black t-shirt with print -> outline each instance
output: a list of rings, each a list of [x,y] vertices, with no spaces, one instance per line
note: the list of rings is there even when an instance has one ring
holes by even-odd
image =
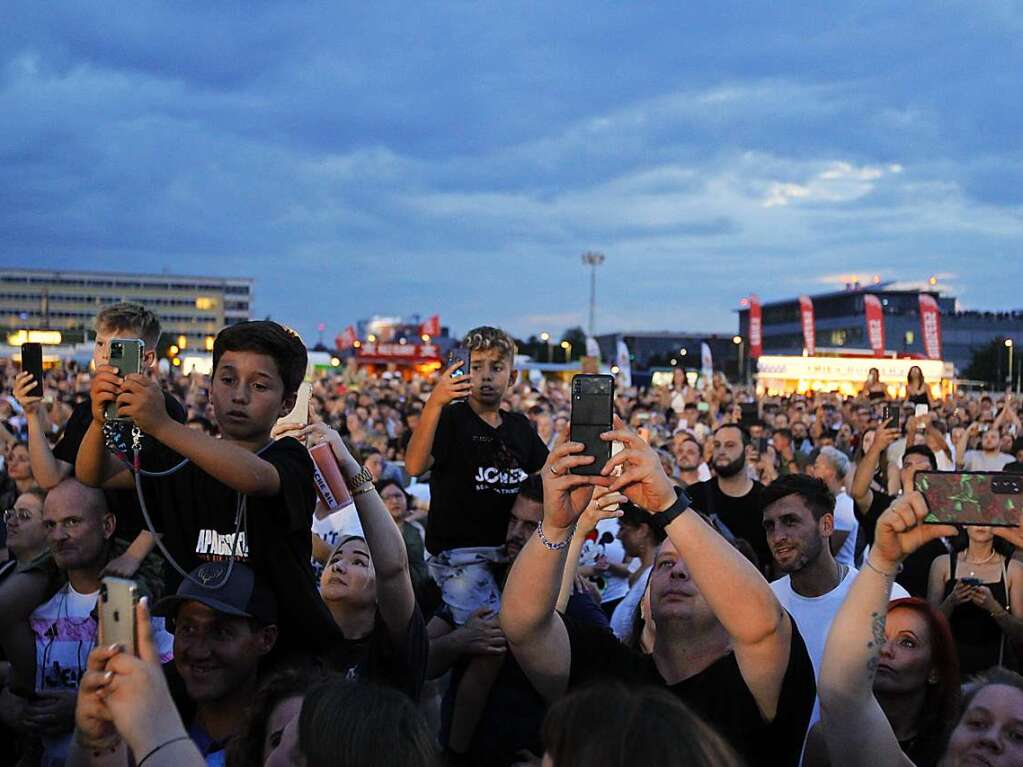
[[[929,577],[931,564],[936,557],[949,552],[941,538],[928,542],[908,556],[902,563],[902,567],[895,580],[907,590],[911,596],[927,599]],[[873,545],[877,522],[879,518],[896,498],[880,491],[873,491],[873,502],[865,515],[860,516],[860,529],[866,529],[866,545]]]
[[[739,669],[734,653],[728,653],[699,673],[667,688],[722,735],[752,767],[795,767],[799,761],[816,694],[816,688],[812,663],[794,621],[790,618],[792,629],[789,658],[773,721],[766,722]],[[612,679],[631,684],[650,684],[666,687],[652,657],[630,650],[610,634],[577,624],[570,619],[564,619],[571,645],[570,688],[601,679]]]
[[[146,527],[134,489],[104,490],[109,509],[115,516],[117,521],[115,537],[131,542]],[[74,466],[82,442],[92,421],[91,398],[87,398],[73,407],[60,439],[53,449],[53,456]],[[170,469],[175,464],[169,463],[171,456],[150,436],[143,434],[141,444],[142,454],[149,457],[146,466],[154,470]],[[163,391],[167,414],[178,423],[185,423],[186,412],[175,396]],[[159,529],[160,521],[154,516],[154,523]],[[153,459],[154,452],[161,457]]]
[[[761,569],[770,566],[773,560],[763,527],[763,498],[764,485],[753,480],[751,489],[746,495],[739,497],[731,497],[722,492],[719,486],[717,476],[708,480],[687,486],[686,491],[695,509],[709,515],[716,515],[736,537],[743,538],[752,546],[758,557]]]
[[[501,410],[501,425],[495,429],[484,421],[464,401],[445,406],[441,413],[432,448],[433,464],[430,477],[431,503],[425,547],[432,554],[456,548],[499,546],[504,544],[512,504],[522,481],[543,466],[547,456],[546,448],[524,415]]]
[[[161,529],[164,544],[184,571],[190,571],[204,561],[227,560],[236,549],[239,561],[247,562],[255,572],[264,576],[276,594],[279,613],[279,635],[276,651],[285,655],[295,652],[320,652],[342,636],[319,595],[312,570],[310,526],[316,499],[312,476],[313,464],[306,447],[289,436],[272,443],[259,456],[277,469],[281,484],[276,496],[248,496],[244,522],[236,546],[234,537],[239,494],[191,463],[169,477],[144,479],[143,488],[148,507],[157,511],[163,522]],[[166,592],[173,593],[182,578],[174,571]],[[163,447],[164,454],[176,455]]]
[[[388,686],[405,693],[414,701],[418,702],[425,682],[429,648],[429,642],[424,619],[420,609],[416,605],[403,638],[398,644],[393,641],[379,613],[372,633],[363,638],[355,640],[343,639],[334,643],[326,658],[331,668],[345,675],[347,679]]]

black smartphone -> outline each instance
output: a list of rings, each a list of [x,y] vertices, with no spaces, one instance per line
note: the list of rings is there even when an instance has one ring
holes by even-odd
[[[460,360],[464,364],[452,373],[452,378],[470,374],[471,350],[459,346],[451,349],[448,354],[447,363],[446,367],[449,368]]]
[[[929,512],[923,520],[925,524],[945,524],[1018,527],[1023,517],[1023,475],[999,472],[943,472],[917,471],[914,478],[914,488],[924,496]]]
[[[572,469],[572,473],[583,475],[599,475],[611,456],[612,443],[600,439],[601,434],[611,430],[613,415],[614,377],[607,375],[578,374],[572,378],[572,403],[570,423],[570,441],[584,443],[584,450],[577,455],[590,455],[595,459],[592,463]]]
[[[753,437],[752,444],[755,450],[762,456],[766,453],[768,446],[768,438],[763,436],[754,438]]]
[[[901,428],[900,421],[901,411],[899,406],[893,405],[884,405],[882,408],[882,414],[881,416],[882,426],[886,428]]]
[[[35,384],[29,392],[29,396],[38,397],[43,397],[43,371],[42,348],[41,344],[30,342],[22,344],[21,349],[22,371],[28,372],[32,374],[35,380]]]

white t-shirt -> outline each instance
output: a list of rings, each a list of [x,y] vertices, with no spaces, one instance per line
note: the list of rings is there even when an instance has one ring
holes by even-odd
[[[842,488],[836,497],[834,511],[834,526],[836,531],[849,532],[842,546],[835,555],[835,559],[840,563],[850,566],[854,566],[855,546],[859,525],[855,512],[853,499]]]
[[[804,641],[814,669],[815,677],[819,677],[821,663],[828,633],[837,611],[843,603],[858,572],[855,567],[849,567],[846,575],[835,589],[818,597],[805,597],[798,594],[792,589],[790,576],[786,576],[771,583],[771,587],[783,608],[787,610],[795,622]],[[896,582],[892,587],[891,599],[897,599],[909,596],[908,592]],[[815,702],[810,727],[820,718],[819,698]]]
[[[964,469],[967,471],[980,471],[999,472],[1003,470],[1006,464],[1015,461],[1014,457],[1008,454],[999,452],[992,457],[980,450],[967,450],[964,456]]]
[[[36,691],[78,690],[80,680],[86,669],[88,656],[96,642],[98,626],[93,614],[99,595],[98,591],[87,594],[78,593],[68,582],[54,596],[34,610],[30,617],[30,625],[35,636],[36,652]],[[173,637],[165,631],[163,618],[153,618],[154,638],[163,663],[173,658]],[[56,738],[43,737],[46,759],[59,761],[66,759],[72,732]]]
[[[623,564],[626,558],[626,553],[617,537],[619,526],[617,518],[599,520],[596,528],[584,541],[580,555],[580,566],[595,565],[599,557],[604,556],[609,564]],[[628,578],[617,576],[607,571],[598,574],[593,579],[600,590],[602,603],[623,598],[629,592]],[[636,558],[634,567],[638,567],[638,560]]]
[[[610,625],[613,632],[620,641],[626,642],[633,630],[635,612],[644,594],[652,567],[649,566],[639,574],[637,579],[630,588],[626,596],[616,607],[610,620]]]
[[[311,531],[325,542],[332,549],[336,546],[339,540],[346,536],[351,535],[364,536],[363,530],[354,504],[350,504],[321,519],[314,516],[312,522]],[[320,563],[313,561],[313,567],[318,579],[323,567]]]

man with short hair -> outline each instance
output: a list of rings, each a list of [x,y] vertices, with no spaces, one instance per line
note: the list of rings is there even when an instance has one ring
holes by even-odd
[[[750,479],[747,472],[747,448],[750,440],[747,432],[738,425],[731,424],[720,427],[712,434],[714,478],[689,486],[686,491],[696,509],[721,520],[734,535],[748,541],[756,553],[762,570],[771,563],[771,557],[762,526],[762,505],[761,498],[764,486],[760,482]]]
[[[804,640],[813,665],[815,676],[819,673],[827,636],[832,621],[858,572],[855,567],[837,561],[832,554],[834,547],[827,542],[834,532],[835,497],[823,480],[797,475],[790,475],[777,480],[764,490],[763,523],[776,572],[786,573],[770,585],[778,600],[795,621]],[[895,583],[892,599],[908,595],[904,588]],[[816,700],[810,726],[819,719],[819,701]]]
[[[246,712],[258,689],[260,662],[273,650],[277,637],[277,605],[273,590],[242,562],[215,561],[201,564],[180,585],[175,595],[164,598],[154,606],[153,614],[166,617],[174,622],[173,664],[165,664],[171,692],[189,734],[209,765],[224,765],[226,745],[241,729]]]
[[[66,573],[67,581],[56,593],[32,612],[30,622],[36,645],[36,698],[25,707],[24,722],[42,737],[46,764],[62,764],[66,756],[73,724],[74,705],[79,682],[85,670],[87,657],[96,642],[97,626],[94,612],[99,594],[101,572],[112,557],[111,544],[116,522],[108,508],[102,491],[87,487],[71,478],[62,481],[47,494],[43,512],[48,544],[56,566]],[[170,637],[163,631],[161,621],[155,634],[162,657],[169,657]]]
[[[986,427],[985,431],[981,432],[981,426],[979,422],[974,422],[964,433],[961,437],[956,451],[956,465],[966,471],[1002,471],[1005,465],[1015,460],[1012,455],[1001,452],[1000,445],[1001,439],[999,429],[995,426]],[[967,450],[969,439],[981,433],[980,450]]]
[[[833,531],[830,540],[831,551],[839,563],[848,566],[855,565],[855,547],[857,538],[858,526],[852,498],[845,493],[845,479],[852,465],[847,456],[836,448],[827,446],[821,448],[814,464],[814,475],[826,485],[828,490],[834,497],[833,522]]]
[[[672,451],[676,459],[679,470],[679,479],[686,487],[710,478],[702,476],[701,469],[708,471],[703,461],[703,449],[699,442],[690,434],[685,431],[675,431],[672,442]]]

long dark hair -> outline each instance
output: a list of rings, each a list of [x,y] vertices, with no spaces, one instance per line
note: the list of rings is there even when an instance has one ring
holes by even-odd
[[[263,748],[267,733],[267,725],[274,708],[282,702],[290,698],[303,697],[306,691],[323,676],[310,670],[286,669],[270,675],[260,686],[252,702],[247,709],[244,721],[238,736],[231,739],[227,748],[226,757],[228,767],[247,767],[260,764],[264,761]]]
[[[957,648],[947,618],[925,600],[915,597],[892,600],[888,608],[888,612],[898,608],[910,609],[923,617],[928,627],[931,650],[931,666],[938,676],[936,683],[928,685],[920,720],[917,725],[917,742],[913,750],[917,763],[929,764],[937,762],[945,747],[949,735],[957,720],[960,695],[960,672]]]
[[[543,738],[546,750],[556,767],[623,767],[636,764],[663,767],[740,767],[743,763],[729,744],[713,729],[667,690],[659,687],[628,687],[619,683],[588,686],[561,699],[549,710],[543,726]]]
[[[404,767],[440,767],[439,754],[435,739],[425,718],[407,696],[394,690],[371,684],[363,684],[335,678],[315,686],[305,697],[299,719],[299,747],[306,760],[307,767],[390,767],[395,764]]]

